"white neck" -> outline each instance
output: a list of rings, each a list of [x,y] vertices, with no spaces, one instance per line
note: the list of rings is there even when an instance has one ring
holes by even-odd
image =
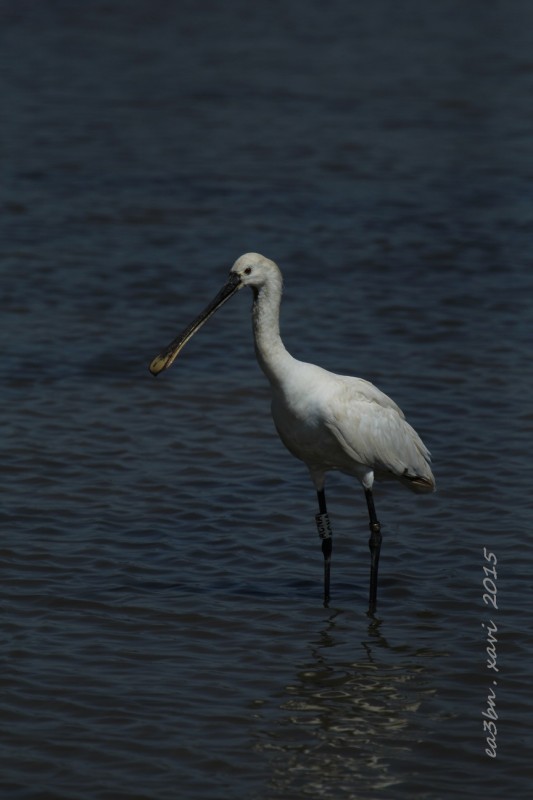
[[[293,360],[281,340],[279,326],[279,314],[282,290],[281,275],[273,277],[258,289],[254,289],[254,300],[252,312],[254,338],[256,354],[259,365],[272,384],[279,382],[289,365]]]

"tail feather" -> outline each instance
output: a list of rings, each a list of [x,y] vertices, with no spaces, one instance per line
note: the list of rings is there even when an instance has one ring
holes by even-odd
[[[406,485],[413,491],[417,493],[430,493],[436,490],[436,486],[435,480],[431,472],[427,475],[423,476],[419,475],[409,475],[405,471],[401,478],[402,483]]]

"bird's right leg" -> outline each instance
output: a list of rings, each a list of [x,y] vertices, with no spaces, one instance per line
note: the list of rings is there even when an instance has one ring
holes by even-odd
[[[369,614],[372,615],[376,612],[377,592],[378,568],[382,537],[381,532],[381,526],[376,515],[372,492],[371,488],[364,487],[370,523],[369,524],[371,535],[370,533],[369,545],[371,556],[370,588],[369,591]]]
[[[319,536],[322,542],[322,551],[324,558],[324,606],[328,607],[330,596],[330,571],[332,548],[332,531],[326,504],[324,488],[317,490],[317,494],[319,506],[319,512],[315,517]]]

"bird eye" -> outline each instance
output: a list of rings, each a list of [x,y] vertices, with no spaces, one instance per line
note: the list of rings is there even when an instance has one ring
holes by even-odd
[[[252,269],[251,267],[248,267],[244,270],[244,274],[249,275],[252,273]]]

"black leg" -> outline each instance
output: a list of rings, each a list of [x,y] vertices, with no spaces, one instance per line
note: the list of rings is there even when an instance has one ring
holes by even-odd
[[[365,489],[365,494],[370,521],[369,525],[371,534],[369,541],[369,545],[371,556],[370,587],[369,594],[369,614],[374,614],[376,609],[377,591],[378,568],[381,544],[382,539],[381,532],[381,527],[376,515],[372,493],[371,489]]]
[[[319,535],[322,541],[322,551],[324,558],[324,606],[328,607],[330,596],[330,571],[332,547],[332,532],[326,505],[325,494],[325,490],[317,490],[317,494],[319,506],[319,512],[315,517]]]

